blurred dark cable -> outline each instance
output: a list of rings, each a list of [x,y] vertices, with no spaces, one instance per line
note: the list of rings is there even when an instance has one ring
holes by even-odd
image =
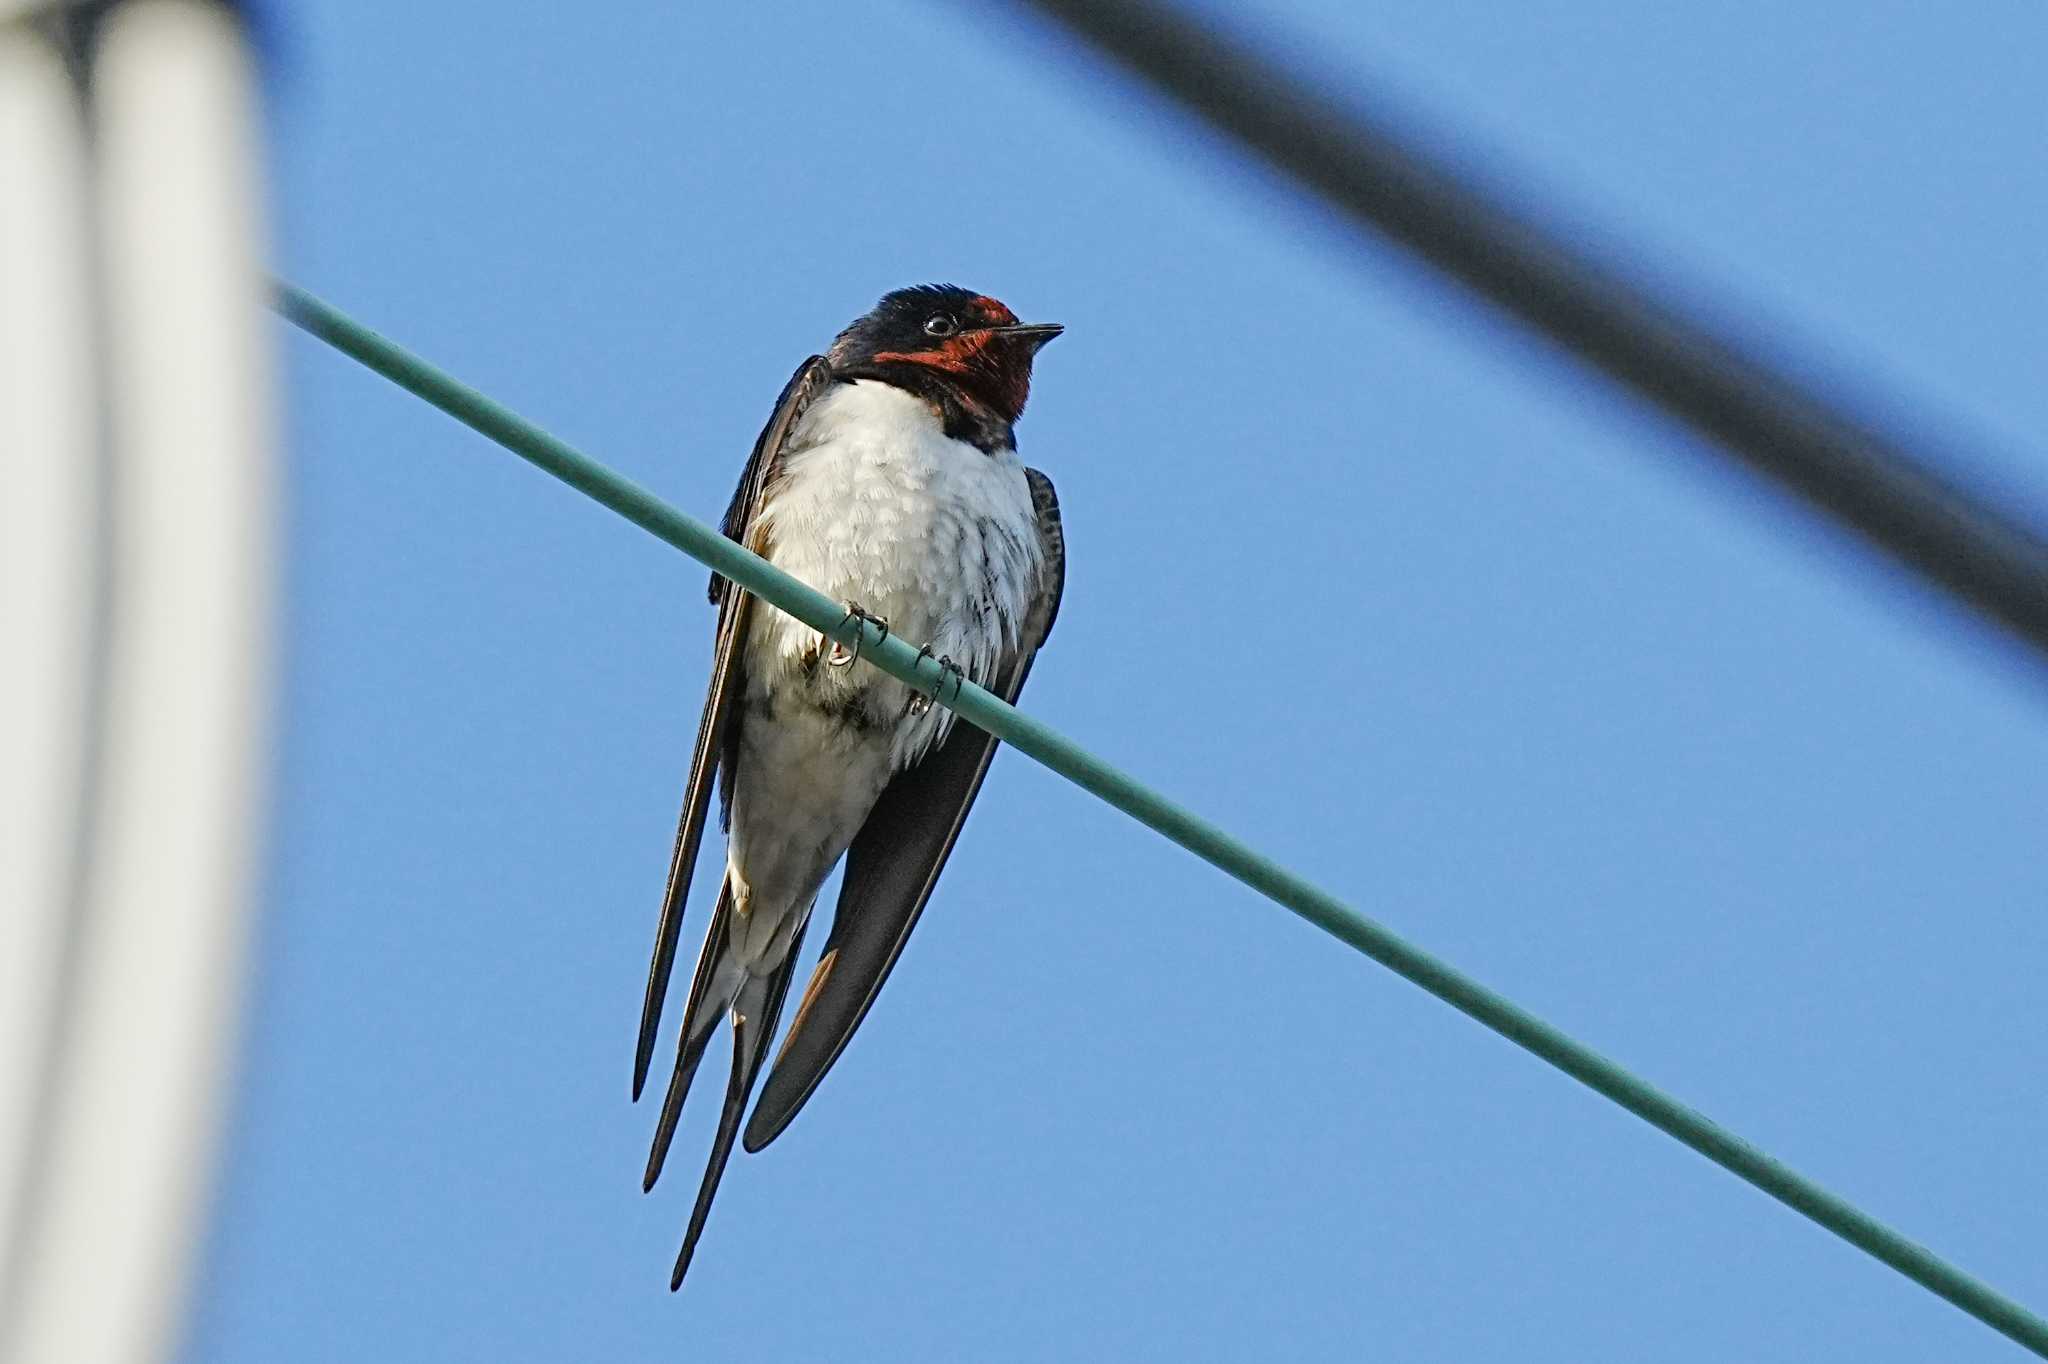
[[[2048,659],[2048,539],[1945,478],[1901,441],[1833,405],[1618,273],[1570,247],[1419,149],[1415,142],[1199,20],[1154,0],[1026,0],[1092,45],[1282,170],[1361,225],[1372,227],[1680,420],[2000,625]]]

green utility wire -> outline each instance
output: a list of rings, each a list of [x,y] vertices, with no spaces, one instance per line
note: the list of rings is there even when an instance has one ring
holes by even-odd
[[[969,681],[940,699],[965,718],[1557,1068],[2042,1357],[2048,1358],[2048,1322],[1533,1015],[1403,939],[1372,919]],[[892,676],[929,693],[942,684],[939,666],[907,644],[847,615],[846,608],[297,287],[280,283],[276,307],[290,321],[794,617],[850,648]]]

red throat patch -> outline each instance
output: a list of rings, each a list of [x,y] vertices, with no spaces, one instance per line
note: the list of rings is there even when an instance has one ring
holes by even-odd
[[[927,349],[913,352],[878,352],[871,358],[878,362],[899,362],[919,364],[951,372],[964,374],[969,372],[990,338],[986,333],[967,332],[946,339]]]

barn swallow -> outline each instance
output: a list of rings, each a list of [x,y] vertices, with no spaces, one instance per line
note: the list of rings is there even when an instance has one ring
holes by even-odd
[[[803,937],[822,883],[843,855],[847,865],[829,937],[743,1135],[745,1149],[758,1152],[787,1127],[847,1044],[895,963],[932,890],[992,760],[996,740],[892,677],[862,665],[843,647],[714,575],[708,593],[718,612],[713,661],[647,983],[632,1086],[636,1102],[645,1087],[685,903],[715,784],[728,846],[723,878],[690,989],[643,1187],[652,1189],[672,1142],[684,1098],[722,1013],[730,1015],[734,1050],[723,1113],[670,1286],[683,1282],[790,986]],[[1013,702],[1053,624],[1064,581],[1064,539],[1052,481],[1019,461],[1014,435],[1038,350],[1063,330],[1056,324],[1022,324],[1003,303],[952,285],[896,290],[795,371],[755,446],[724,519],[722,532],[886,630],[922,643],[948,667]]]

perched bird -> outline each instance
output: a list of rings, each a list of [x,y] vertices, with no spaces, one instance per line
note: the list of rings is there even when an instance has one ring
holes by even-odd
[[[843,854],[848,862],[828,941],[744,1134],[745,1149],[758,1152],[787,1126],[848,1042],[903,948],[976,796],[996,741],[831,641],[714,575],[709,598],[719,609],[712,666],[645,996],[633,1084],[636,1101],[645,1085],[675,954],[684,903],[716,781],[728,846],[724,876],[684,1010],[676,1057],[644,1179],[650,1190],[664,1165],[687,1089],[723,1013],[731,1016],[734,1052],[721,1121],[670,1286],[681,1286],[789,988],[803,935],[822,883]],[[1062,327],[1022,323],[1000,302],[951,285],[896,290],[795,371],[757,442],[723,522],[723,532],[886,630],[924,643],[943,665],[1014,701],[1052,625],[1063,587],[1065,547],[1051,480],[1018,460],[1013,430],[1027,400],[1034,356]]]

